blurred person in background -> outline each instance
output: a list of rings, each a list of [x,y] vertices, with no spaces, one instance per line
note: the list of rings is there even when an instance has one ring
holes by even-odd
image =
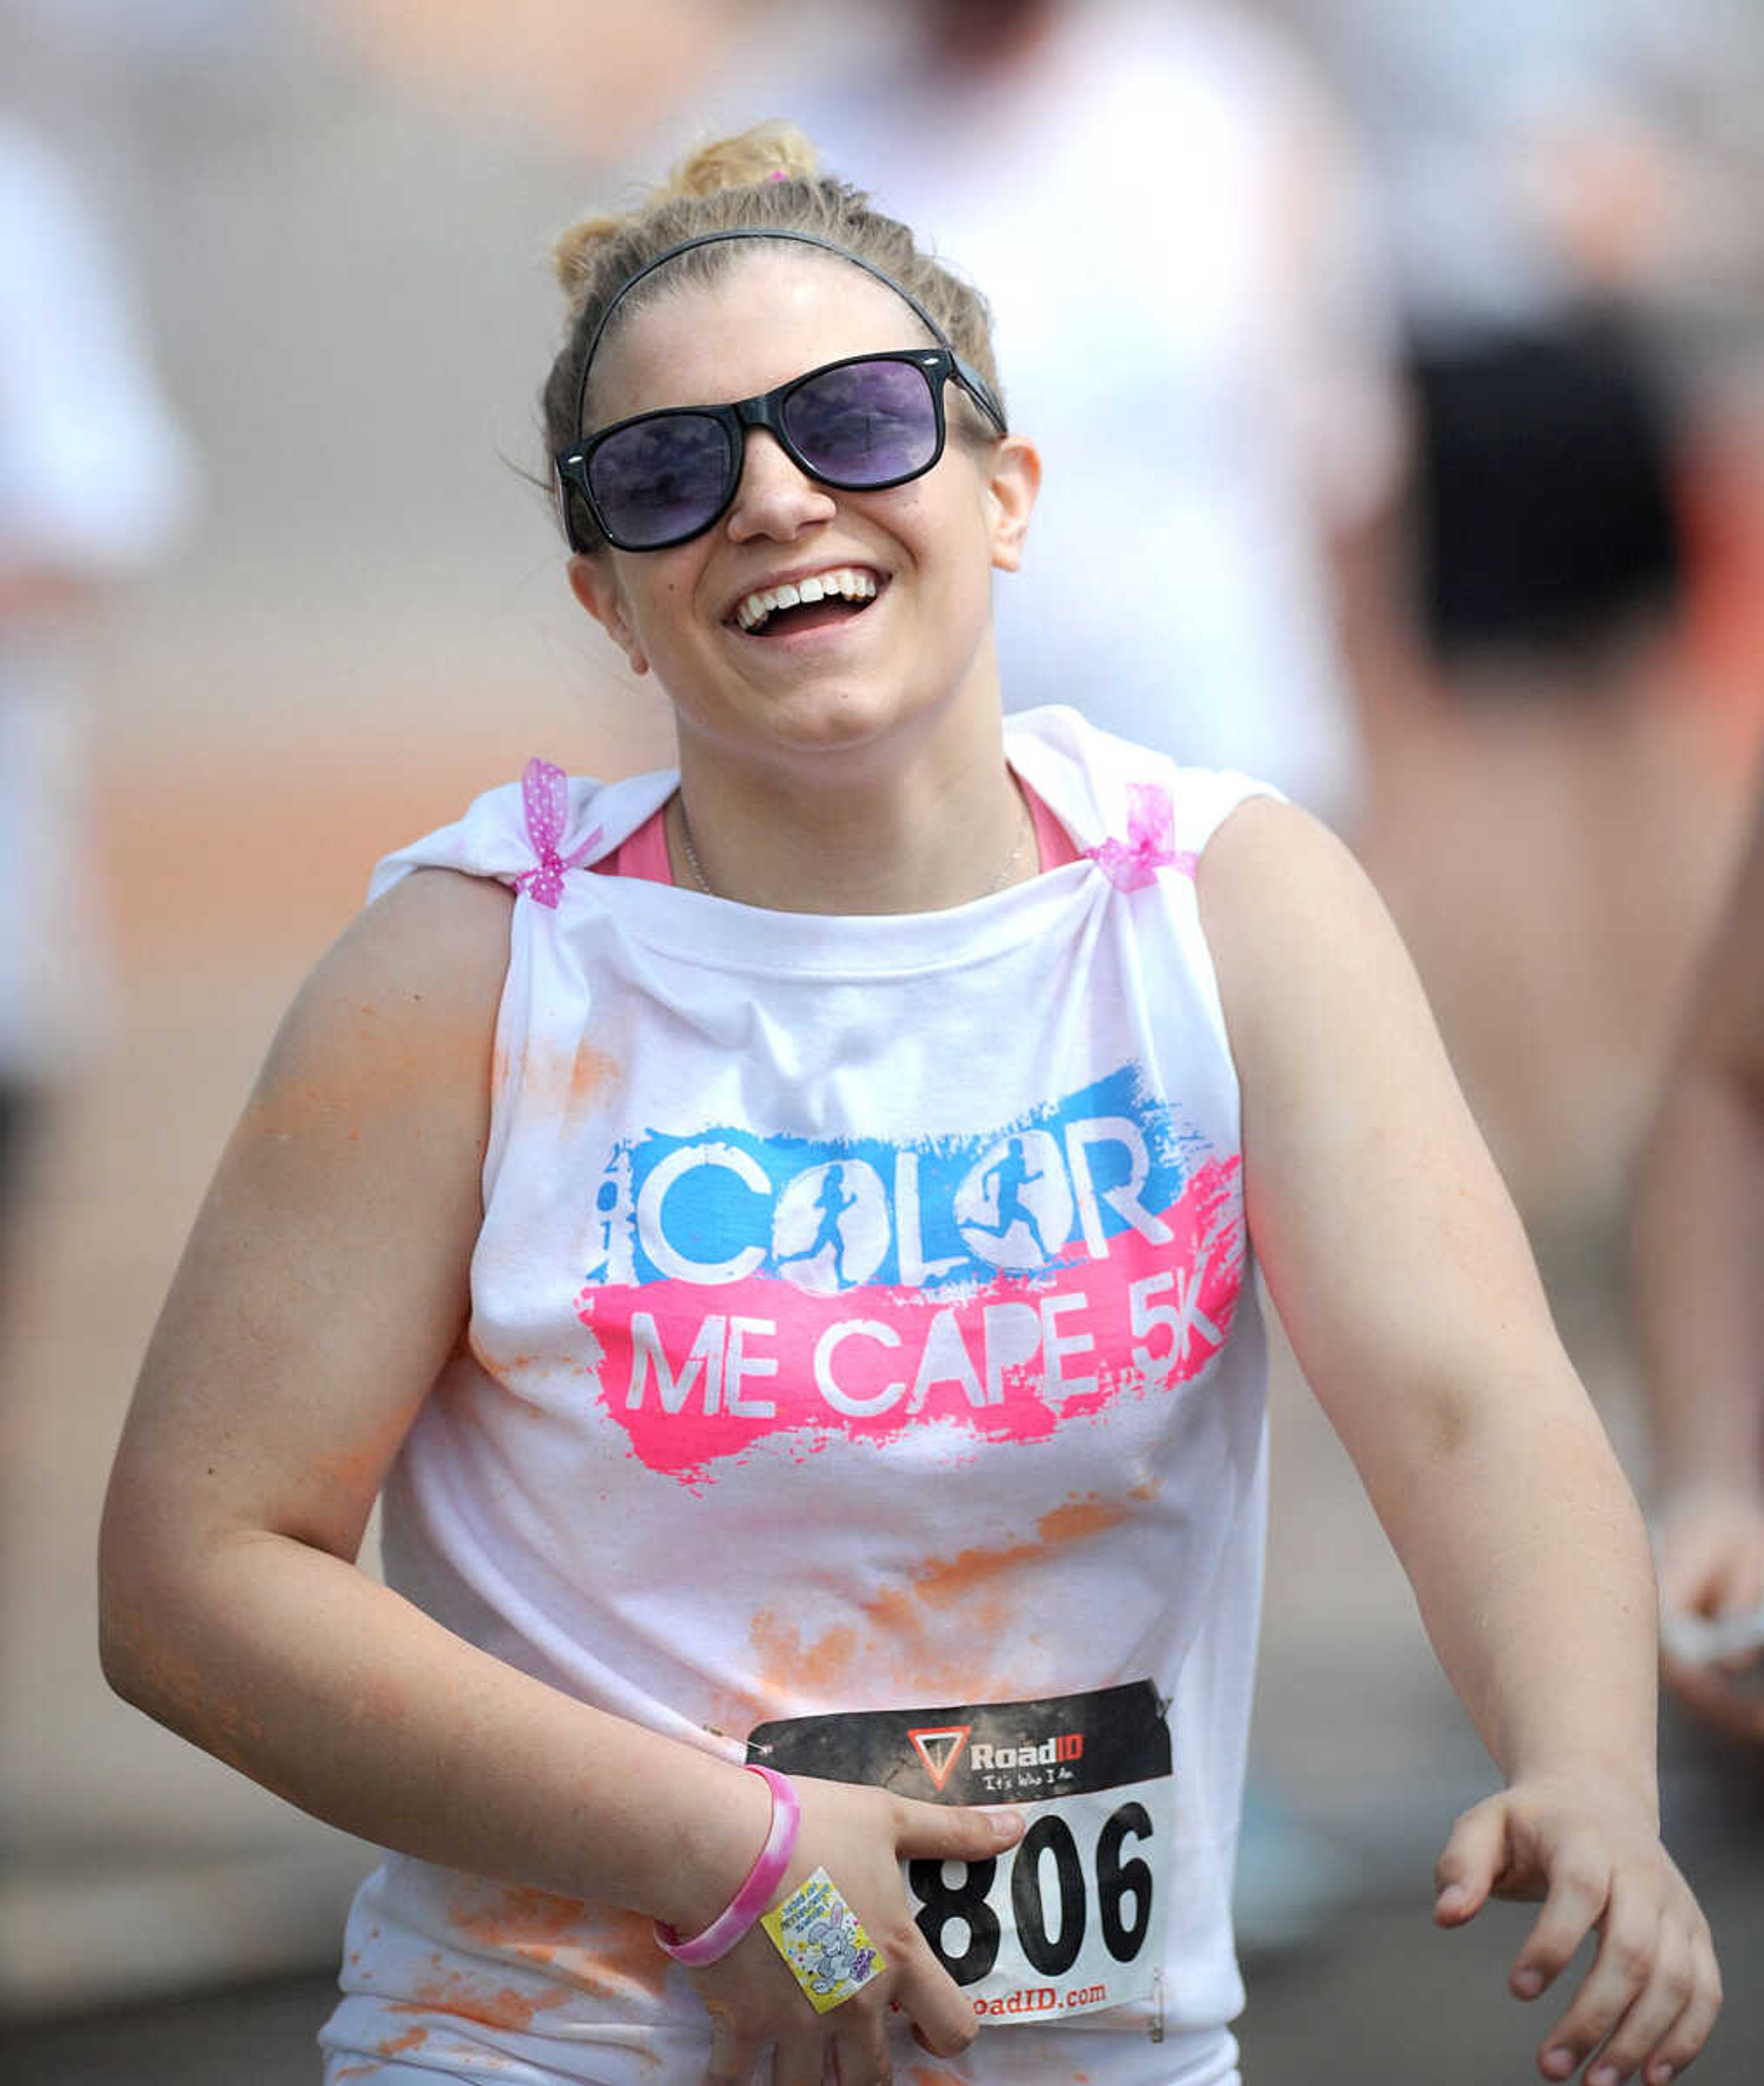
[[[1758,280],[1758,23],[1723,0],[1536,0],[1473,7],[1391,6],[1381,0],[1290,0],[1285,13],[1312,39],[1356,116],[1383,201],[1417,406],[1416,602],[1428,650],[1418,675],[1391,682],[1375,726],[1367,858],[1413,942],[1465,1081],[1527,1213],[1561,1245],[1613,1220],[1676,1008],[1742,820],[1756,725],[1741,747],[1709,710],[1686,621],[1694,553],[1684,522],[1691,434],[1710,398],[1703,351],[1734,322],[1736,270]]]
[[[1663,1672],[1673,1692],[1701,1718],[1723,1731],[1764,1745],[1764,805],[1689,1012],[1636,1177],[1632,1228],[1632,1286],[1653,1431],[1652,1522],[1663,1609]]]
[[[191,453],[151,370],[122,262],[66,162],[48,138],[0,116],[0,1216],[15,1219],[25,1147],[45,1103],[82,1059],[104,1004],[108,970],[98,926],[94,838],[85,785],[86,695],[94,647],[110,590],[165,553],[186,518],[194,483]]]
[[[1354,141],[1316,68],[1252,10],[1191,0],[916,0],[852,60],[835,40],[792,104],[810,130],[986,284],[1014,385],[1056,487],[1029,556],[1044,586],[1001,598],[998,638],[1012,706],[1069,701],[1095,722],[1191,760],[1254,771],[1335,821],[1351,823],[1360,792],[1360,724],[1353,675],[1393,612],[1384,536],[1402,479],[1405,441],[1388,289]],[[1049,266],[1050,252],[1074,256],[1072,270]],[[1118,547],[1122,522],[1131,522],[1132,557]]]

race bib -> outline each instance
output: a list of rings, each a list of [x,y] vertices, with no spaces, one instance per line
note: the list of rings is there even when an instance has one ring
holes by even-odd
[[[1151,1998],[1163,1958],[1167,1862],[1175,1821],[1171,1752],[1167,1723],[1152,1684],[1143,1681],[1096,1692],[1020,1703],[856,1713],[779,1721],[756,1727],[748,1740],[749,1758],[784,1772],[882,1787],[899,1794],[954,1805],[1014,1805],[1026,1815],[1026,1833],[1014,1850],[976,1863],[914,1860],[903,1864],[909,1901],[927,1943],[984,2021],[1039,2021]]]

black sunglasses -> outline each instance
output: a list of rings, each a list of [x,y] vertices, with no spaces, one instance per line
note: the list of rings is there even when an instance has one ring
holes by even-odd
[[[613,424],[555,460],[559,509],[572,551],[591,551],[597,543],[579,526],[578,499],[601,539],[625,551],[660,550],[688,541],[712,526],[734,500],[743,466],[746,430],[761,427],[771,432],[797,467],[816,481],[839,490],[880,490],[908,482],[932,469],[945,448],[944,385],[953,378],[1003,433],[1004,418],[984,379],[950,349],[938,346],[848,357],[815,368],[763,394],[723,405],[660,409]]]

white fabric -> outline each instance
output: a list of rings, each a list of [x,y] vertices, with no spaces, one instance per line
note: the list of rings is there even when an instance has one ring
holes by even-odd
[[[104,579],[142,567],[160,552],[188,517],[193,470],[189,447],[155,388],[128,299],[125,271],[67,171],[43,141],[0,118],[0,564],[9,569],[39,568],[70,577]]]
[[[0,589],[32,581],[87,585],[138,570],[164,549],[189,511],[193,474],[188,447],[155,390],[119,278],[119,264],[62,163],[46,143],[19,125],[0,117]],[[98,926],[84,784],[80,610],[0,607],[0,1081],[48,1082],[62,1070],[106,1007],[108,964]]]
[[[990,306],[1012,424],[1039,446],[1047,470],[1022,573],[997,588],[1000,658],[1009,707],[1070,703],[1096,723],[1195,765],[1247,768],[1336,820],[1350,813],[1360,777],[1358,731],[1337,642],[1328,537],[1364,522],[1390,495],[1402,454],[1392,309],[1356,164],[1319,84],[1286,47],[1235,10],[1163,0],[1067,0],[1041,45],[991,70],[933,66],[916,43],[787,104],[835,170],[866,190],[981,288]],[[743,111],[718,106],[733,121],[776,113],[762,82]]]
[[[1011,2086],[1086,2071],[1102,2086],[1209,2086],[1236,2076],[1228,2021],[1243,2002],[1228,1914],[1260,1582],[1265,1489],[1264,1344],[1243,1237],[1237,1088],[1192,880],[1192,858],[1254,782],[1175,767],[1056,709],[1013,721],[1009,757],[1082,848],[1145,836],[1154,785],[1174,807],[1165,868],[1132,891],[1081,859],[991,898],[936,914],[834,919],[758,911],[669,886],[572,870],[555,911],[523,895],[515,905],[467,1357],[448,1370],[419,1419],[386,1493],[384,1548],[389,1580],[456,1631],[563,1691],[734,1760],[754,1725],[778,1717],[1051,1696],[1150,1679],[1171,1705],[1177,1816],[1161,2006],[1093,2014],[1065,2029],[990,2027],[953,2077]],[[697,2080],[708,2045],[699,2003],[638,1922],[392,1858],[363,1888],[351,1923],[343,2002],[325,2034],[335,2082],[363,2058],[390,2054],[452,2076],[653,2086]],[[501,789],[376,872],[375,894],[428,864],[512,880],[534,864],[518,788]],[[665,773],[610,785],[572,779],[559,854],[609,852],[672,791]]]

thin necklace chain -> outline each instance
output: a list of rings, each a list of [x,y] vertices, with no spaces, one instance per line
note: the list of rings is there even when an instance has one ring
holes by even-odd
[[[1022,856],[1026,841],[1032,827],[1032,820],[1019,794],[1017,799],[1021,815],[1013,845],[998,873],[979,896],[984,898],[996,894],[1006,887]],[[682,794],[677,796],[682,845],[689,867],[699,888],[705,895],[717,896],[704,872],[692,836]]]
[[[681,840],[688,865],[699,887],[707,895],[716,895],[704,873],[692,838],[682,794],[678,798]]]

